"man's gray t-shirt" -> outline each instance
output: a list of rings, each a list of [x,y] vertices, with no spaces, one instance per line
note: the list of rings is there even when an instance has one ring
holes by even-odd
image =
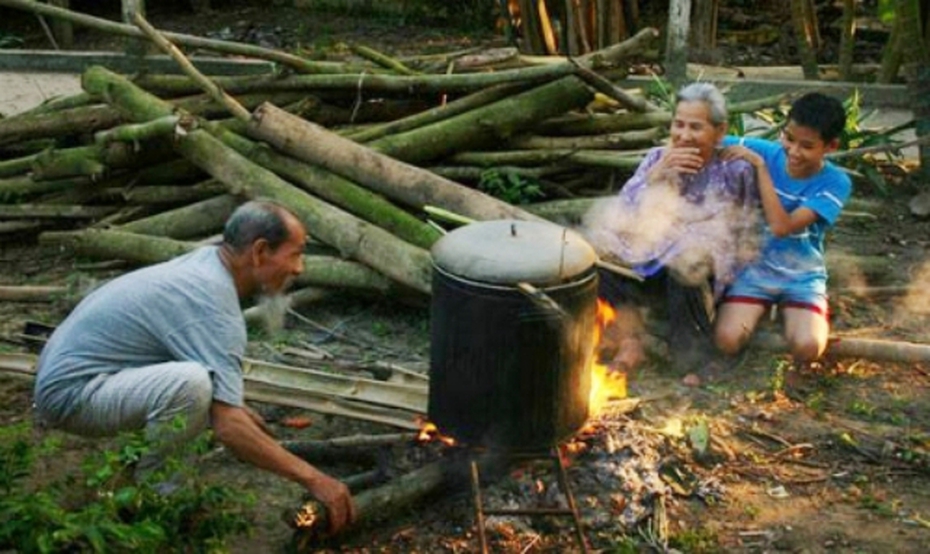
[[[99,374],[173,361],[192,361],[201,363],[211,373],[214,399],[235,406],[243,405],[243,389],[241,363],[247,340],[246,329],[233,278],[220,259],[218,247],[211,246],[198,249],[178,258],[124,275],[107,283],[86,297],[55,331],[40,355],[35,392],[36,402],[43,416],[54,422],[67,418],[75,409],[84,385]]]

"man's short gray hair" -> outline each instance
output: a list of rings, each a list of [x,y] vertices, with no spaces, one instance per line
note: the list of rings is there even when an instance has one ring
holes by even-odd
[[[289,232],[286,217],[290,212],[282,206],[274,202],[263,200],[252,200],[243,204],[236,209],[226,222],[223,233],[223,242],[235,252],[240,253],[244,251],[258,239],[266,239],[273,251],[289,239]]]
[[[684,87],[676,94],[676,104],[685,101],[699,101],[703,102],[708,106],[711,122],[715,125],[726,124],[728,117],[728,113],[726,105],[726,100],[718,88],[713,84],[705,82],[695,82]]]

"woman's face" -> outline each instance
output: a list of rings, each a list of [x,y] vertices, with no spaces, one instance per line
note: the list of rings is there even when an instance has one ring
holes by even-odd
[[[711,120],[710,108],[704,101],[682,101],[677,104],[670,131],[671,145],[677,147],[691,147],[698,148],[699,152],[705,163],[709,161],[715,149],[725,134],[726,128],[725,124],[714,125]]]

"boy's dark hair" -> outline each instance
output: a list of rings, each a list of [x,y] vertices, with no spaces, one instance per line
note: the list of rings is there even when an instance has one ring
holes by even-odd
[[[841,102],[834,98],[820,93],[814,92],[803,95],[793,103],[787,117],[798,125],[804,126],[818,131],[823,141],[827,143],[840,136],[845,127],[846,119],[846,114]]]

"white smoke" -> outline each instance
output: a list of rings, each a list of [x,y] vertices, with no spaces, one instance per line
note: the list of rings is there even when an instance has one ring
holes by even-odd
[[[683,284],[694,285],[704,282],[712,275],[727,281],[738,266],[753,259],[758,251],[760,236],[757,225],[759,219],[758,212],[746,210],[731,199],[718,194],[707,194],[701,203],[696,203],[681,195],[677,182],[669,180],[648,185],[642,192],[636,205],[632,205],[617,197],[598,202],[584,217],[581,231],[603,258],[619,260],[625,265],[634,266],[651,261],[655,256],[673,249],[676,255],[664,265]]]

